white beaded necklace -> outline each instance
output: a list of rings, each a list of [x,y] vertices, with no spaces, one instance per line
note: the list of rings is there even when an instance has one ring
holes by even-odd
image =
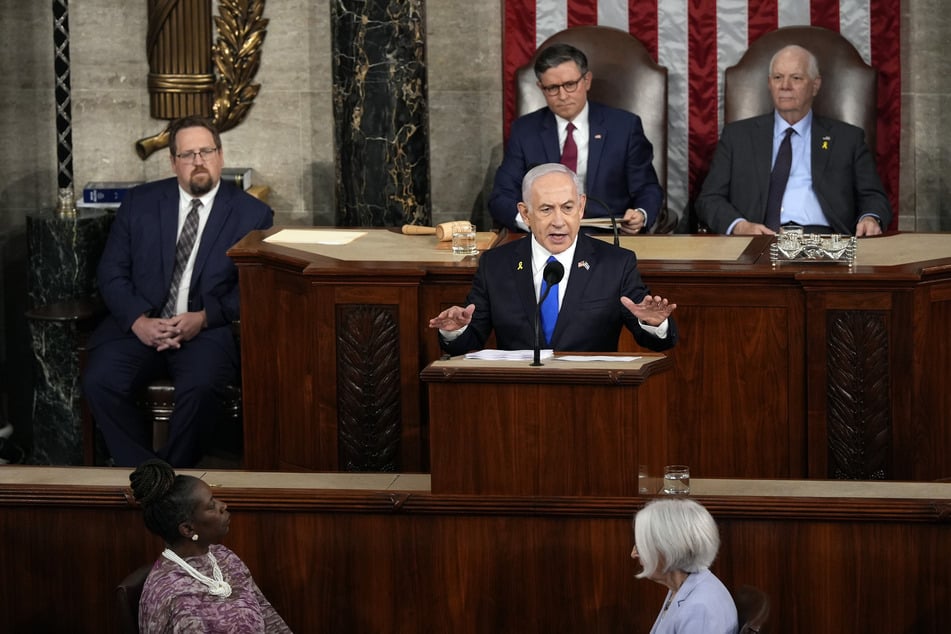
[[[198,571],[170,549],[166,548],[163,552],[162,555],[182,568],[191,576],[198,581],[207,586],[209,593],[215,596],[228,597],[231,595],[232,591],[231,585],[224,581],[222,573],[216,559],[210,551],[206,554],[213,567],[213,579]]]

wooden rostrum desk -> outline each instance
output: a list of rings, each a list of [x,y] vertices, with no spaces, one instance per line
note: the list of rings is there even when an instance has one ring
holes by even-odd
[[[859,240],[855,267],[830,264],[770,264],[768,238],[687,235],[626,237],[620,243],[638,253],[639,267],[652,292],[676,302],[681,341],[668,355],[672,363],[667,394],[668,435],[665,462],[689,464],[695,477],[900,479],[925,480],[951,476],[951,397],[947,388],[951,370],[951,234],[902,234]],[[254,469],[332,471],[354,470],[415,472],[429,470],[427,395],[418,374],[441,356],[436,336],[427,321],[445,307],[464,302],[477,261],[438,250],[432,237],[404,236],[385,229],[369,229],[362,238],[342,247],[264,242],[277,229],[249,234],[229,252],[239,266],[242,308],[242,357],[246,467]],[[637,351],[632,337],[623,333],[620,350]]]

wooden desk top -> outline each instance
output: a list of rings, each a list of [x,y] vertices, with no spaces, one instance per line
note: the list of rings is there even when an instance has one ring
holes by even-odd
[[[951,500],[951,482],[846,481],[842,480],[756,480],[691,478],[691,496],[698,498],[710,497],[831,498],[929,500]],[[184,469],[176,472],[202,478],[212,486],[246,489],[311,489],[315,491],[382,491],[428,493],[430,489],[430,474],[257,472],[234,470],[194,470]],[[0,468],[0,489],[36,486],[74,487],[128,487],[130,468],[21,466],[12,465]],[[649,478],[651,490],[659,490],[660,478]]]

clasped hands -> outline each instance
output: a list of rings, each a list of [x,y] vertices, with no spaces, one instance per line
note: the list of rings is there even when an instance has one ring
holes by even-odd
[[[646,295],[640,303],[636,303],[627,297],[622,296],[620,300],[621,304],[643,323],[653,326],[660,326],[678,306],[659,296]],[[453,306],[443,311],[436,317],[429,321],[429,327],[451,332],[467,326],[471,321],[475,308],[475,304],[470,304],[464,308],[457,306]]]
[[[179,349],[183,343],[193,339],[205,325],[206,319],[205,310],[195,312],[187,312],[167,318],[154,318],[142,315],[132,324],[132,330],[142,343],[159,351],[171,349]]]

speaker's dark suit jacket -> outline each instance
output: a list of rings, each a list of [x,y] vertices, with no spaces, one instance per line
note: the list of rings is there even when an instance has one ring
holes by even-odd
[[[649,293],[639,274],[634,253],[580,233],[567,282],[567,287],[551,342],[551,348],[563,351],[616,351],[622,326],[627,327],[641,346],[656,351],[669,350],[677,341],[677,330],[673,318],[669,319],[668,337],[660,339],[644,330],[636,318],[619,301],[623,294],[638,303]],[[475,311],[468,327],[458,338],[450,342],[441,341],[444,349],[454,355],[482,348],[493,329],[498,349],[512,350],[533,349],[536,300],[531,261],[531,239],[527,237],[484,252],[481,257],[466,304],[475,304]]]
[[[724,128],[701,192],[696,202],[698,218],[716,233],[725,233],[734,220],[741,218],[758,223],[764,223],[771,168],[774,113],[726,124]],[[842,122],[813,115],[811,130],[811,147],[813,188],[829,225],[839,234],[854,234],[859,216],[868,212],[876,214],[887,229],[893,215],[875,168],[874,160],[866,145],[862,129]]]
[[[589,198],[586,208],[586,217],[622,217],[627,209],[643,208],[647,213],[647,227],[651,226],[659,213],[664,194],[652,165],[653,155],[652,145],[645,136],[640,118],[632,113],[589,101],[589,140],[585,192]],[[561,152],[555,115],[546,107],[521,117],[513,122],[504,158],[496,174],[489,204],[492,217],[500,226],[516,229],[517,202],[522,201],[522,181],[525,174],[535,165],[560,162]]]
[[[129,191],[116,214],[97,272],[99,291],[109,312],[90,338],[88,362],[84,375],[84,394],[117,465],[133,466],[154,455],[149,435],[133,397],[145,382],[168,369],[176,388],[176,403],[170,426],[168,447],[157,455],[175,466],[186,466],[200,458],[199,426],[214,423],[217,405],[214,392],[235,378],[238,366],[238,356],[231,323],[239,318],[239,294],[237,268],[225,252],[251,230],[271,227],[273,214],[268,206],[226,181],[221,183],[200,238],[188,298],[188,312],[206,310],[207,327],[176,351],[157,352],[141,343],[130,328],[140,315],[158,317],[169,291],[176,253],[180,195],[176,178],[144,184]]]

